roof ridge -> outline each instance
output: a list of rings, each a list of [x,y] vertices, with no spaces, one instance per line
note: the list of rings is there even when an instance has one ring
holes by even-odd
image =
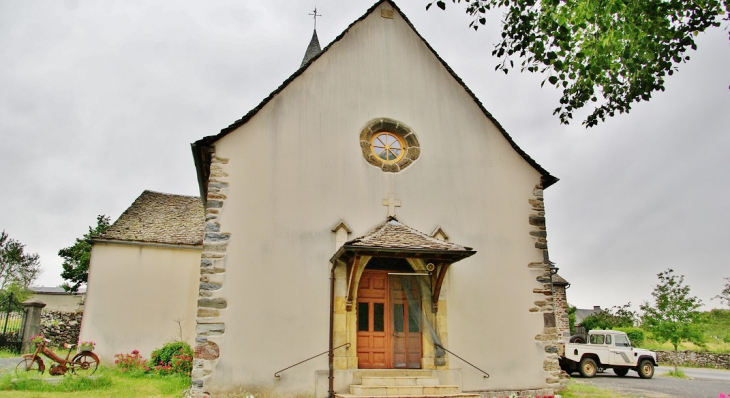
[[[177,194],[165,192],[156,191],[148,189],[143,190],[143,194],[146,192],[170,196],[184,197],[189,198],[200,198],[200,196],[198,195],[187,195]]]

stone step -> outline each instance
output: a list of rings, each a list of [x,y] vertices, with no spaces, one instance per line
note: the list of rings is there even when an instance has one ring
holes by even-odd
[[[362,386],[438,386],[439,382],[438,378],[426,376],[410,376],[388,377],[382,376],[378,377],[362,376]]]
[[[432,386],[412,385],[405,385],[397,386],[389,385],[385,386],[375,385],[350,385],[350,394],[357,396],[386,396],[390,397],[395,396],[434,396],[454,394],[460,393],[460,387],[455,385],[436,385]]]
[[[339,393],[335,394],[335,398],[477,398],[481,396],[480,394],[467,393],[445,394],[419,395],[372,395],[366,396],[347,394],[340,394]]]

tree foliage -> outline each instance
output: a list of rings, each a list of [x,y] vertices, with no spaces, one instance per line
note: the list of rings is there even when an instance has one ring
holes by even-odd
[[[568,309],[567,311],[569,318],[569,326],[570,334],[571,336],[575,334],[575,330],[576,314],[577,307],[576,306],[568,305]]]
[[[65,260],[62,265],[63,269],[61,276],[66,282],[61,286],[67,291],[76,292],[81,285],[86,283],[88,279],[88,275],[91,250],[91,245],[88,241],[96,236],[104,233],[110,227],[110,220],[108,216],[100,215],[97,218],[97,223],[96,227],[89,226],[89,231],[81,238],[77,238],[74,245],[61,249],[57,254]]]
[[[648,101],[654,92],[665,89],[665,77],[674,73],[680,63],[688,61],[690,57],[685,54],[688,49],[696,49],[695,36],[711,27],[719,27],[721,16],[730,21],[730,0],[541,0],[464,0],[467,14],[473,17],[470,26],[476,29],[487,23],[486,13],[491,9],[504,8],[501,37],[492,54],[501,60],[495,69],[506,73],[521,59],[520,70],[545,75],[542,85],[546,82],[562,90],[559,106],[554,110],[563,124],[568,124],[577,108],[594,107],[592,112],[582,123],[589,128],[618,113],[629,113],[633,102]],[[446,9],[446,1],[435,1],[440,9]],[[463,0],[452,0],[455,4]]]
[[[595,313],[586,317],[581,321],[581,325],[585,327],[586,331],[601,329],[606,330],[620,328],[629,328],[634,327],[637,316],[635,312],[630,309],[632,303],[629,303],[622,306],[614,306],[610,309]]]
[[[717,298],[718,299],[723,303],[728,306],[730,306],[730,277],[726,277],[728,278],[723,278],[728,281],[725,285],[723,291],[718,295],[714,297],[713,298],[713,299]]]
[[[701,328],[700,314],[698,310],[702,304],[701,300],[695,296],[690,296],[690,287],[684,284],[684,275],[676,276],[673,269],[669,269],[658,274],[659,282],[652,293],[654,300],[653,305],[645,301],[641,306],[643,327],[651,332],[656,340],[662,342],[669,341],[677,352],[679,344],[685,341],[689,341],[699,344],[703,344],[703,332]]]
[[[0,291],[5,291],[11,286],[15,285],[19,289],[27,289],[37,278],[42,273],[40,262],[39,255],[35,253],[26,253],[24,244],[10,238],[6,231],[0,232]]]

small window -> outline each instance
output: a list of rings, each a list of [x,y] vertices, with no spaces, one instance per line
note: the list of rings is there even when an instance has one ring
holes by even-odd
[[[359,302],[358,305],[358,331],[369,331],[369,303],[365,302]]]
[[[379,331],[381,332],[385,330],[384,325],[384,303],[374,303],[374,324],[373,331]]]
[[[420,313],[416,312],[409,312],[409,332],[419,332],[420,330]]]
[[[380,160],[387,163],[396,163],[402,159],[405,153],[405,144],[402,139],[397,135],[388,131],[384,131],[373,135],[371,141],[371,152]]]
[[[393,332],[404,332],[404,304],[393,304]]]
[[[606,335],[606,343],[607,345],[611,345],[612,343],[612,339],[611,335]]]
[[[590,336],[590,344],[604,344],[604,339],[606,337],[602,334],[595,334]]]
[[[419,158],[421,150],[416,135],[410,127],[399,121],[387,118],[377,118],[368,122],[360,132],[360,144],[365,161],[385,172],[397,173],[409,166]]]
[[[622,335],[616,335],[615,338],[615,346],[618,347],[629,347],[631,346],[629,341],[627,337]]]

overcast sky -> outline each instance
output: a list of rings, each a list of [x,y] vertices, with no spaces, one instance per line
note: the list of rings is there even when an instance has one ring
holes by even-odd
[[[0,0],[0,134],[3,140],[0,161],[0,228],[41,256],[44,272],[36,284],[50,286],[62,284],[59,251],[84,234],[100,213],[116,219],[144,189],[190,195],[198,194],[190,143],[217,132],[249,111],[298,68],[313,31],[310,13],[316,4],[321,15],[316,28],[323,48],[373,4],[373,0],[343,2],[338,0],[256,2],[246,1],[67,1]],[[689,54],[693,59],[667,80],[666,91],[589,131],[577,120],[565,127],[552,114],[560,94],[555,89],[538,86],[543,76],[493,71],[497,61],[489,55],[500,31],[497,23],[474,33],[461,6],[425,11],[426,0],[401,0],[398,4],[416,28],[471,89],[523,149],[561,181],[545,191],[550,255],[570,283],[567,300],[580,308],[605,307],[648,300],[658,273],[670,267],[686,277],[686,281],[710,309],[721,305],[710,297],[719,294],[730,272],[727,231],[730,226],[730,51],[726,31],[719,28],[698,37],[698,50]]]

